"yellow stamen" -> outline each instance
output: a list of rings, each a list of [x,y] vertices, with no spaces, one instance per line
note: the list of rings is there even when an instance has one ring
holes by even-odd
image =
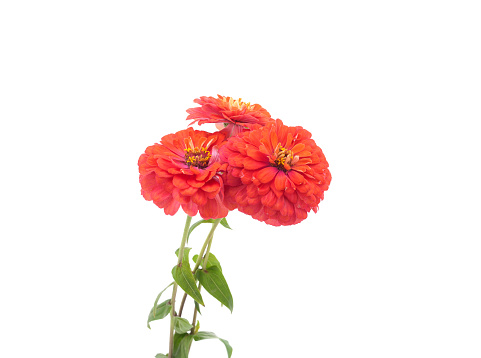
[[[188,148],[184,149],[185,155],[185,163],[189,166],[194,166],[200,168],[207,168],[211,156],[210,152],[203,147],[195,147],[193,148]]]
[[[290,170],[293,164],[294,165],[299,159],[299,157],[294,155],[292,151],[285,148],[278,144],[274,150],[274,154],[276,158],[273,163],[273,165],[280,169],[284,171]]]

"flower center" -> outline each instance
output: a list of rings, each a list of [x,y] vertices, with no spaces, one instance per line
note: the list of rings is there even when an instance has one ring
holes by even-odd
[[[283,171],[286,172],[291,169],[291,166],[295,164],[299,159],[299,157],[294,155],[292,151],[285,148],[278,144],[276,148],[275,149],[274,154],[276,158],[274,161],[273,166],[274,166]]]
[[[249,101],[248,103],[242,102],[241,98],[237,99],[239,100],[235,100],[232,98],[228,97],[224,97],[223,100],[224,103],[228,104],[228,105],[231,110],[234,109],[241,110],[245,109],[250,110],[255,106],[253,105],[251,105]]]
[[[193,148],[188,148],[184,149],[185,155],[185,162],[189,167],[194,166],[202,169],[207,167],[211,157],[211,153],[203,147],[197,147]]]

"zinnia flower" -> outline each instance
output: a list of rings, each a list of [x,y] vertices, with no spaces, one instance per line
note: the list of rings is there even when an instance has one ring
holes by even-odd
[[[191,108],[186,111],[189,113],[187,120],[195,120],[189,124],[197,123],[200,125],[207,123],[212,123],[224,125],[226,127],[223,131],[228,137],[232,136],[249,128],[254,124],[259,124],[264,125],[273,121],[268,111],[258,104],[253,104],[242,102],[241,99],[235,100],[232,98],[218,95],[218,98],[203,96],[193,101],[202,107]]]
[[[273,124],[243,132],[234,137],[229,138],[227,143],[220,148],[221,159],[229,164],[226,175],[225,204],[231,210],[236,208],[240,211],[268,224],[276,226],[296,224],[307,218],[308,211],[317,212],[318,206],[330,184],[331,178],[326,159],[322,151],[311,138],[311,133],[301,127],[289,127],[284,125],[281,120],[276,120]]]
[[[163,136],[161,142],[148,147],[140,157],[138,162],[140,175],[141,193],[146,200],[151,200],[160,208],[164,209],[165,214],[174,215],[180,207],[190,216],[194,216],[199,212],[203,219],[224,218],[229,211],[222,202],[223,198],[223,184],[220,172],[224,171],[227,164],[221,163],[218,151],[219,144],[223,142],[225,138],[224,134],[218,132],[214,134],[202,131],[197,131],[189,128],[176,133]]]

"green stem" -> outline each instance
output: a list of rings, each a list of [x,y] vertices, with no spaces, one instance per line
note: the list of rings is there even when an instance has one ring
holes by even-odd
[[[197,310],[195,306],[194,308],[194,313],[192,322],[192,326],[193,326],[190,333],[192,336],[195,332],[196,323],[197,315]],[[198,285],[199,292],[200,292],[202,285],[201,287],[200,281]]]
[[[178,314],[178,317],[181,317],[182,315],[183,310],[187,296],[187,293],[184,293],[181,303]]]
[[[206,252],[204,256],[204,260],[203,265],[202,265],[204,269],[207,268],[208,257],[209,257],[211,247],[213,239],[212,241],[212,238],[209,242],[209,243],[207,247]]]
[[[205,255],[204,254],[203,268],[205,268],[207,267],[208,257],[209,255],[213,237],[211,237],[208,244]],[[192,325],[193,326],[190,333],[192,336],[195,332],[196,323],[197,317],[197,310],[198,309],[194,308],[194,312],[193,316]],[[200,292],[202,286],[200,282],[199,281],[198,288]]]
[[[207,267],[208,258],[210,251],[212,243],[213,237],[214,232],[219,223],[221,219],[218,219],[214,221],[214,222],[204,245],[198,258],[196,265],[194,269],[194,273],[198,268],[200,263],[200,260],[202,260],[203,253],[205,249],[206,243],[207,243],[206,253],[205,253],[204,257],[203,268]],[[195,307],[193,316],[192,325],[193,326],[190,333],[192,336],[195,332],[195,330],[197,315],[197,310]],[[199,292],[201,288],[202,287],[200,281],[198,286]]]
[[[173,288],[172,296],[171,301],[171,306],[172,306],[170,314],[171,320],[170,328],[169,351],[168,358],[173,358],[174,328],[175,306],[175,301],[177,290],[178,285],[175,281]],[[188,233],[192,219],[192,217],[188,215],[186,219],[183,236],[182,239],[178,254],[178,260],[177,265],[180,265],[182,261],[185,246],[188,235]]]
[[[195,266],[192,272],[195,278],[195,274],[199,266],[203,256],[207,246],[207,257],[210,250],[211,245],[213,237],[213,234],[216,228],[222,219],[216,219],[212,226],[211,230],[208,235],[204,243]],[[182,314],[183,310],[186,300],[187,296],[187,293],[184,293],[181,303],[179,311],[179,318]],[[206,260],[203,266],[205,267],[207,262]]]
[[[209,246],[213,238],[214,232],[218,225],[222,219],[221,217],[221,219],[217,219],[213,222],[212,227],[205,241],[197,259],[196,264],[193,270],[194,274],[198,268],[199,267],[204,255],[207,246]]]

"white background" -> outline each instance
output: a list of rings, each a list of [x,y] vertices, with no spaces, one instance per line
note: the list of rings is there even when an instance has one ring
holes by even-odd
[[[0,5],[1,222],[0,272],[1,278],[0,330],[2,357],[92,357],[139,358],[167,352],[167,321],[153,322],[151,331],[146,328],[147,315],[158,292],[168,283],[186,216],[181,212],[170,218],[140,195],[137,161],[144,149],[165,135],[186,127],[186,111],[198,96],[222,94],[261,104],[276,118],[308,129],[326,154],[334,179],[318,212],[294,227],[273,228],[234,211],[227,218],[234,231],[218,228],[212,250],[220,259],[235,300],[233,315],[207,296],[200,327],[229,340],[234,348],[233,358],[250,357],[378,358],[393,357],[481,357],[480,133],[479,128],[481,87],[480,10],[478,1],[168,1],[4,1]],[[216,341],[194,342],[192,358],[226,357],[223,345]],[[192,237],[190,245],[198,252],[208,229],[206,224]]]

